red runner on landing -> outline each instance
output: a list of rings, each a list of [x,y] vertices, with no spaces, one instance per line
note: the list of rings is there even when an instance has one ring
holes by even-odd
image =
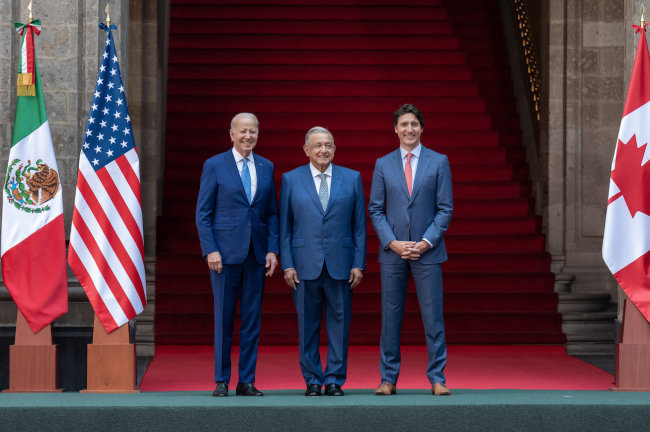
[[[445,372],[450,389],[510,389],[533,390],[606,390],[613,385],[614,377],[598,368],[566,354],[564,346],[449,346],[448,351],[449,361]],[[156,346],[156,354],[139,386],[142,391],[214,391],[214,378],[213,346],[162,346]],[[261,390],[304,389],[305,385],[299,369],[298,347],[288,346],[259,346],[256,386]],[[379,383],[379,346],[350,346],[348,366],[348,379],[343,389],[375,389]],[[398,389],[428,389],[430,385],[425,375],[427,360],[426,347],[416,346],[402,347],[402,364]],[[232,356],[233,368],[231,386],[233,390],[237,381],[238,348],[234,347]],[[321,351],[321,358],[325,360],[326,346]]]

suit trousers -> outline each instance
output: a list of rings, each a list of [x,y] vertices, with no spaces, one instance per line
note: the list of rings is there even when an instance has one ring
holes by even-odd
[[[380,370],[382,378],[396,385],[398,379],[401,363],[400,338],[409,277],[412,271],[414,279],[424,327],[428,357],[427,376],[432,385],[438,382],[446,383],[444,372],[447,356],[443,316],[443,286],[441,264],[423,264],[418,261],[404,260],[398,264],[381,264],[382,302],[382,320]]]
[[[317,279],[311,280],[302,280],[292,292],[295,306],[298,314],[299,330],[299,354],[301,371],[307,385],[311,384],[326,385],[334,383],[342,386],[346,380],[352,295],[353,291],[348,280],[336,280],[332,278],[324,263],[322,271]],[[327,364],[324,373],[322,368],[319,349],[321,324],[323,313],[325,307],[326,326],[328,335],[328,343]]]
[[[260,331],[262,302],[265,280],[265,266],[256,261],[253,244],[251,242],[246,260],[242,264],[230,265],[224,265],[221,273],[211,270],[211,281],[214,298],[214,313],[215,341],[214,346],[215,382],[222,381],[230,382],[231,368],[231,354],[232,338],[237,302],[240,297],[240,316],[241,320],[239,345],[240,349],[240,355],[238,368],[239,376],[238,382],[255,383],[255,375]]]

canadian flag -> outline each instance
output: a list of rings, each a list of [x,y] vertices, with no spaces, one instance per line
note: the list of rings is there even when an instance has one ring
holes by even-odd
[[[633,26],[640,35],[636,56],[612,165],[602,253],[605,262],[624,291],[645,317],[650,321],[650,162],[650,96],[650,57],[648,52],[645,27]]]

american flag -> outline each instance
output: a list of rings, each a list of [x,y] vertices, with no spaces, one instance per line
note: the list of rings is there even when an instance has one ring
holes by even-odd
[[[90,110],[80,157],[78,177],[68,259],[70,266],[81,283],[98,317],[108,332],[115,330],[140,313],[146,305],[146,293],[139,163],[132,132],[132,128],[112,35],[109,28]]]

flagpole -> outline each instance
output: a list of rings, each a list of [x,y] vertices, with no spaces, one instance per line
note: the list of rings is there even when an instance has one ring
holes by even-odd
[[[95,312],[93,330],[93,342],[87,346],[87,388],[79,393],[141,393],[136,387],[136,348],[131,331],[131,322],[127,321],[109,333],[97,312],[97,308],[94,303]],[[111,28],[116,29],[112,25],[110,15],[111,9],[109,3],[104,10],[107,14],[105,24],[100,23],[100,28],[107,30],[107,48],[112,41]],[[120,78],[119,71],[113,70],[113,75],[110,75],[104,64],[100,69],[99,80],[103,85],[111,85],[110,89],[114,88],[112,83],[103,81],[115,75]],[[72,269],[78,275],[79,268],[75,260],[69,261]],[[126,109],[126,102],[118,98],[119,108],[123,102]],[[117,109],[114,114],[116,120],[120,117]],[[117,56],[115,52],[115,58],[111,58],[110,62],[117,62]],[[77,194],[81,193],[87,189],[82,188],[77,190]],[[110,96],[106,96],[104,100],[113,102]],[[71,240],[71,249],[74,249],[75,241]],[[105,318],[107,313],[104,311],[99,313]],[[123,134],[130,133],[129,129],[125,128]],[[89,126],[88,137],[93,136]],[[92,107],[89,116],[94,116]],[[131,122],[126,111],[126,120]],[[107,50],[103,58],[108,58]],[[117,151],[115,146],[110,152]],[[119,83],[121,92],[124,88]],[[108,95],[109,90],[102,90]],[[93,107],[97,110],[97,106],[93,103]],[[125,140],[122,145],[127,145]],[[96,159],[94,163],[100,163]],[[116,86],[114,91],[118,91]],[[82,158],[84,154],[82,149]]]
[[[621,235],[621,227],[631,224],[630,215],[639,222],[641,210],[634,208],[640,197],[647,203],[647,198],[636,193],[634,187],[648,183],[649,179],[646,175],[636,179],[630,188],[629,170],[642,169],[641,158],[630,158],[630,152],[638,148],[637,139],[647,147],[646,131],[649,115],[642,107],[650,102],[650,92],[644,84],[650,75],[650,57],[648,53],[646,34],[645,8],[642,4],[641,9],[640,26],[633,24],[636,33],[640,33],[632,74],[611,172],[610,187],[603,244],[603,257],[607,265],[619,284],[619,314],[622,306],[622,320],[619,341],[616,345],[616,386],[609,389],[616,392],[650,392],[650,371],[647,366],[650,361],[650,309],[644,301],[646,291],[650,285],[647,278],[648,265],[643,259],[644,254],[621,254],[622,251],[645,250],[638,239],[630,236]]]
[[[9,346],[9,388],[1,391],[4,393],[60,393],[65,390],[59,387],[59,354],[58,345],[54,344],[51,322],[35,332],[27,319],[32,318],[31,323],[35,325],[33,313],[28,313],[26,318],[19,306],[17,313],[15,338],[14,344]],[[28,6],[29,13],[28,18],[29,25],[34,21],[32,10],[33,5],[31,0]],[[15,290],[12,296],[17,305],[24,304],[17,299]],[[63,220],[61,219],[60,227],[61,241],[63,238]],[[65,293],[65,309],[67,312],[67,287]],[[4,260],[3,265],[10,261],[6,258],[8,254],[3,254]],[[32,260],[30,256],[22,256],[21,260]],[[36,96],[36,94],[26,94],[21,95],[19,90],[18,96]],[[11,289],[9,281],[5,276],[5,284]],[[25,32],[32,32],[32,28],[26,28]],[[33,275],[27,275],[27,279],[32,279]],[[61,261],[62,266],[65,270],[65,262]],[[34,273],[34,268],[26,270]],[[19,118],[18,112],[15,119]]]

